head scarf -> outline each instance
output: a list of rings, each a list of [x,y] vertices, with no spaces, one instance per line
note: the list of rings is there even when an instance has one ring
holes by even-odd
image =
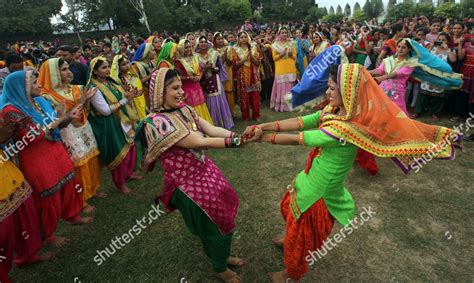
[[[61,60],[58,58],[53,58],[46,60],[42,65],[40,69],[38,80],[38,84],[40,87],[41,94],[51,97],[58,104],[64,101],[67,111],[78,105],[77,104],[82,94],[78,86],[74,85],[71,85],[72,95],[67,94],[60,88],[61,82],[61,78],[59,62]],[[83,111],[83,116],[80,122],[85,123],[87,119],[86,111]]]
[[[159,112],[163,107],[164,101],[165,79],[167,72],[171,69],[167,68],[160,68],[160,69],[152,73],[150,80],[150,85],[149,98],[150,108],[151,112],[155,112],[155,113]]]
[[[31,117],[34,122],[35,123],[40,126],[50,126],[57,118],[57,114],[50,103],[45,98],[38,96],[33,98],[31,95],[31,91],[35,78],[32,71],[17,71],[7,76],[4,83],[4,87],[0,99],[0,110],[7,106],[11,105],[20,111],[25,115]],[[60,139],[59,129],[57,128],[51,131],[51,135],[54,140],[59,141]],[[43,114],[34,107],[33,102],[42,110]]]
[[[163,45],[158,57],[157,62],[158,62],[157,66],[159,66],[161,62],[165,62],[169,65],[173,66],[172,60],[171,59],[173,58],[177,48],[177,45],[173,42],[168,42]]]
[[[252,40],[248,33],[246,31],[242,31],[238,33],[237,36],[237,46],[241,45],[240,44],[240,36],[241,34],[245,34],[247,38],[249,47],[251,46]]]
[[[123,55],[119,54],[119,55],[114,56],[110,72],[110,78],[114,80],[117,84],[119,84],[121,83],[120,74],[120,60],[123,58],[125,58],[125,60],[129,60]]]
[[[134,62],[143,61],[147,59],[148,59],[150,52],[153,48],[153,47],[152,43],[142,43],[135,53],[131,60],[131,62]]]
[[[95,66],[99,61],[106,61],[106,58],[102,56],[99,56],[90,61],[90,71],[88,85],[91,84],[95,85],[106,98],[109,104],[119,103],[119,99],[113,94],[111,89],[106,85],[100,82],[94,78],[93,74]],[[118,114],[120,121],[126,125],[133,125],[138,119],[138,115],[135,109],[131,105],[127,103],[125,106],[120,108]],[[115,89],[115,91],[119,92],[123,95],[125,91],[120,83],[114,81],[109,77],[110,81]]]
[[[179,56],[179,60],[185,69],[189,76],[190,75],[199,75],[199,64],[198,59],[194,54],[191,47],[192,56],[193,58],[192,62],[187,62],[186,58],[184,56],[185,48],[185,44],[191,42],[187,39],[181,39],[179,43],[177,48]]]
[[[364,67],[358,64],[343,64],[339,66],[338,79],[338,85],[347,114],[343,116],[333,114],[335,109],[329,105],[323,110],[320,126],[320,130],[326,134],[338,140],[343,140],[353,144],[379,157],[391,157],[406,174],[420,158],[429,155],[433,158],[454,159],[454,148],[459,142],[459,133],[448,128],[425,124],[408,118],[402,110],[385,95],[383,91]]]
[[[431,85],[446,89],[459,89],[462,85],[462,75],[457,73],[453,72],[452,68],[448,63],[434,55],[421,45],[414,40],[407,38],[399,40],[397,44],[404,41],[413,50],[408,54],[409,58],[400,62],[395,62],[394,56],[384,59],[384,69],[387,74],[397,70],[399,67],[406,66],[413,67],[415,68],[411,76],[417,80],[427,82]]]

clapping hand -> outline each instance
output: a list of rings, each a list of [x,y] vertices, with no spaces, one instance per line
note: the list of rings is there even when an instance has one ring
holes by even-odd
[[[71,109],[72,110],[68,113],[68,117],[72,119],[80,119],[82,114],[83,109],[83,105],[82,104],[78,104],[78,105]]]

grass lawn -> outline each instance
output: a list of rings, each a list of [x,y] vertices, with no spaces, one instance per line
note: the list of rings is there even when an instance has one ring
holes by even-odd
[[[389,160],[378,158],[379,176],[371,177],[357,166],[353,168],[346,183],[356,202],[359,214],[363,207],[370,207],[377,214],[346,238],[313,265],[302,282],[313,282],[320,280],[326,282],[346,281],[369,282],[439,281],[462,282],[472,281],[473,245],[473,226],[469,219],[474,219],[473,201],[474,143],[466,141],[463,154],[458,151],[456,161],[432,161],[417,172],[406,175]],[[57,234],[71,238],[70,244],[58,252],[56,260],[19,269],[15,267],[10,275],[16,282],[219,282],[212,274],[212,270],[202,249],[199,239],[188,232],[179,212],[161,216],[130,242],[99,266],[94,261],[97,251],[106,248],[112,239],[129,231],[136,224],[136,220],[148,215],[154,198],[161,191],[162,173],[159,166],[143,180],[129,183],[134,192],[127,196],[115,192],[109,171],[103,170],[102,189],[109,197],[90,201],[97,209],[94,223],[87,226],[60,225]],[[279,209],[279,201],[293,177],[304,168],[309,148],[258,144],[252,144],[243,149],[211,150],[207,153],[224,173],[240,196],[240,206],[231,254],[243,257],[247,264],[235,270],[242,275],[243,282],[269,282],[265,273],[283,269],[283,252],[272,245],[271,238],[284,232],[284,224]],[[264,107],[262,122],[296,116],[296,113],[275,113]],[[236,118],[237,131],[241,132],[247,124]],[[456,125],[445,118],[437,123],[451,126]],[[340,230],[341,224],[335,224],[333,234]]]

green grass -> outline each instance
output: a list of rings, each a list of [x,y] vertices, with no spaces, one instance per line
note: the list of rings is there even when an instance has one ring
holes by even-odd
[[[473,243],[472,239],[474,155],[474,143],[465,143],[464,153],[459,152],[455,161],[432,161],[415,174],[404,175],[390,160],[377,158],[380,174],[375,179],[355,165],[346,183],[356,202],[359,214],[365,205],[377,212],[376,216],[356,230],[310,268],[310,272],[301,282],[313,282],[320,280],[325,282],[346,281],[368,282],[439,281],[463,282],[472,281]],[[93,259],[97,250],[105,249],[112,239],[125,233],[135,225],[135,220],[147,215],[154,198],[161,191],[162,173],[158,167],[142,181],[129,183],[134,193],[126,196],[114,192],[109,172],[104,170],[102,189],[110,195],[105,199],[92,200],[91,204],[97,207],[94,224],[86,226],[71,226],[62,224],[56,234],[71,238],[70,244],[58,252],[57,258],[51,262],[13,269],[11,276],[15,282],[75,282],[120,282],[179,282],[183,277],[190,282],[217,282],[198,239],[187,231],[179,211],[160,217],[130,243],[118,251],[101,266],[97,266]],[[279,202],[289,182],[305,165],[309,148],[252,144],[243,149],[211,150],[207,153],[224,173],[240,196],[240,205],[235,236],[232,247],[232,254],[243,257],[247,263],[243,268],[236,269],[245,282],[269,282],[265,273],[282,269],[283,253],[271,245],[272,236],[284,233],[284,223],[279,211]],[[264,107],[262,121],[268,121],[296,116],[296,113],[274,113]],[[241,131],[248,125],[237,118],[237,131]],[[445,117],[439,124],[453,126]],[[342,227],[336,223],[333,234]]]

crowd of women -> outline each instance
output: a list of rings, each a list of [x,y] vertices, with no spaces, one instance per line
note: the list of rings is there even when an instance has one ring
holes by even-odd
[[[239,203],[238,196],[221,172],[202,150],[210,148],[241,148],[247,143],[256,141],[288,145],[301,145],[313,148],[307,167],[291,184],[281,203],[281,210],[286,223],[286,237],[274,239],[274,245],[283,246],[285,270],[269,274],[274,283],[300,279],[307,270],[305,259],[308,251],[318,249],[329,235],[335,220],[346,226],[355,213],[355,203],[343,184],[359,150],[371,155],[394,158],[405,169],[410,167],[410,160],[429,152],[434,145],[446,140],[434,157],[451,157],[459,134],[447,128],[427,125],[410,119],[409,108],[413,119],[429,112],[436,121],[444,111],[452,112],[454,121],[473,113],[474,93],[474,30],[462,23],[453,23],[442,26],[440,20],[423,17],[380,27],[355,23],[283,26],[256,31],[246,26],[239,32],[189,33],[182,37],[176,36],[162,37],[157,33],[145,39],[137,37],[131,46],[129,36],[114,36],[115,47],[110,41],[96,45],[91,41],[82,47],[62,46],[50,52],[51,58],[38,63],[16,53],[6,54],[0,101],[0,141],[3,145],[0,163],[0,250],[5,259],[0,264],[0,281],[7,282],[13,260],[19,266],[53,258],[53,253],[39,253],[43,245],[64,246],[69,240],[55,235],[60,218],[72,224],[84,225],[93,222],[92,217],[83,217],[80,213],[92,213],[96,208],[87,203],[89,199],[107,197],[99,188],[101,167],[107,167],[118,191],[124,194],[131,193],[126,180],[142,180],[141,171],[151,170],[159,159],[164,172],[164,188],[158,199],[170,210],[179,209],[189,230],[200,238],[217,276],[226,282],[239,282],[239,277],[227,265],[242,266],[245,261],[230,255],[230,245]],[[287,94],[302,77],[308,64],[331,45],[341,46],[350,64],[328,67],[327,104],[322,111],[302,117],[250,126],[240,135],[232,131],[238,105],[243,121],[260,120],[261,101],[269,100],[269,107],[276,111],[290,111]],[[277,133],[300,130],[298,135]],[[431,54],[440,59],[424,62]],[[432,77],[444,77],[440,84]],[[448,71],[445,61],[453,66]]]

